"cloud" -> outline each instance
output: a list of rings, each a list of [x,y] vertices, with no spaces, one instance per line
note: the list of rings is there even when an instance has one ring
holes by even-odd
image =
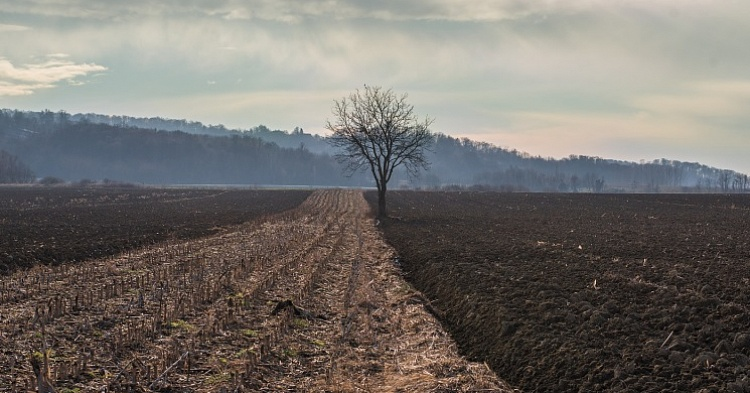
[[[750,105],[750,80],[708,80],[691,82],[676,86],[672,91],[635,97],[632,102],[632,106],[646,113],[666,117],[689,119],[694,121],[709,120],[713,118],[742,118],[750,123],[750,115],[747,110]]]
[[[330,116],[333,100],[347,95],[350,91],[342,90],[270,90],[232,93],[208,92],[165,99],[157,98],[142,101],[133,109],[140,113],[155,111],[160,114],[167,113],[176,117],[187,117],[194,116],[208,123],[222,123],[232,128],[245,128],[261,124],[274,128],[285,129],[301,126],[308,130],[321,131],[326,118]]]
[[[373,19],[391,21],[427,21],[492,22],[528,18],[540,18],[557,13],[578,13],[596,11],[626,10],[630,9],[682,14],[689,13],[696,9],[708,7],[718,8],[712,0],[693,0],[681,2],[678,7],[670,0],[635,1],[631,0],[568,0],[564,1],[544,0],[535,1],[521,0],[415,0],[411,1],[389,0],[375,2],[368,0],[228,0],[204,1],[167,0],[156,2],[145,0],[120,1],[104,0],[94,2],[87,0],[5,0],[4,9],[10,13],[79,18],[110,19],[137,18],[145,16],[208,15],[233,20],[259,19],[296,23],[306,19],[317,18],[328,20],[357,19]]]
[[[55,87],[61,82],[67,82],[72,85],[78,85],[82,83],[76,78],[107,70],[104,66],[89,63],[77,64],[68,60],[65,54],[52,54],[43,62],[16,66],[7,59],[0,57],[0,96],[10,96],[29,95],[40,89],[47,89]]]
[[[26,26],[21,25],[7,24],[0,24],[0,33],[14,32],[18,32],[30,30],[30,28]]]
[[[712,141],[702,128],[688,121],[644,116],[639,113],[622,114],[618,113],[566,112],[526,112],[520,111],[506,114],[510,122],[508,128],[500,129],[487,124],[485,129],[479,128],[467,134],[469,137],[528,152],[533,155],[560,158],[573,154],[593,156],[636,161],[642,159],[650,160],[663,157],[688,161],[705,158],[701,153]]]
[[[253,19],[297,23],[308,18],[324,18],[328,20],[337,20],[354,18],[395,19],[402,20],[431,18],[444,13],[451,9],[450,4],[456,2],[432,1],[397,2],[392,0],[379,3],[364,1],[318,0],[297,1],[293,0],[258,0],[240,1],[236,0],[202,1],[167,0],[158,2],[139,0],[125,2],[117,1],[57,0],[6,0],[3,7],[6,12],[21,14],[109,20],[133,18],[137,19],[146,16],[207,15],[232,20],[244,20]]]
[[[750,63],[744,41],[725,38],[747,36],[747,24],[732,17],[745,11],[741,5],[717,7],[706,0],[689,0],[675,7],[672,1],[578,0],[557,1],[495,0],[429,0],[372,2],[368,0],[270,0],[166,1],[9,0],[4,12],[34,15],[38,13],[82,19],[74,23],[62,23],[63,28],[38,33],[24,41],[26,46],[41,47],[42,52],[28,53],[16,48],[16,58],[60,49],[87,58],[97,50],[112,55],[132,53],[128,61],[168,61],[169,57],[179,59],[184,67],[214,68],[242,62],[297,72],[323,74],[337,80],[366,72],[396,80],[425,81],[433,77],[507,79],[504,75],[578,85],[587,84],[631,86],[635,83],[649,84],[668,75],[685,79],[673,69],[711,68],[719,64],[743,73],[736,64]],[[714,31],[731,28],[738,31],[716,37]],[[714,21],[719,16],[724,22],[718,27]],[[34,30],[46,30],[41,24]]]

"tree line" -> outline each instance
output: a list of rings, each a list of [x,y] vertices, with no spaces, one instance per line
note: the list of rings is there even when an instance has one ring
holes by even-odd
[[[320,185],[327,186],[375,186],[371,175],[356,172],[352,177],[342,176],[342,167],[334,158],[335,152],[324,137],[307,133],[298,128],[293,131],[272,130],[262,125],[244,130],[228,130],[222,126],[206,126],[197,122],[156,118],[136,118],[87,114],[83,115],[49,111],[29,112],[5,109],[0,111],[0,148],[38,177],[54,176],[68,181],[109,179],[139,183],[248,184]],[[555,192],[746,192],[750,187],[747,176],[732,170],[714,168],[698,163],[662,159],[638,162],[611,160],[598,157],[572,155],[562,159],[545,158],[483,142],[438,133],[424,157],[431,165],[417,177],[411,177],[403,170],[394,170],[390,188],[473,188]]]
[[[750,188],[747,175],[732,170],[715,168],[700,163],[661,159],[650,161],[633,162],[581,155],[571,155],[562,159],[546,158],[464,138],[455,138],[437,133],[435,144],[428,158],[433,164],[420,180],[420,185],[429,188],[439,187],[464,188],[468,187],[520,191],[553,192],[747,192]]]
[[[7,184],[30,183],[34,181],[35,177],[33,171],[16,156],[9,153],[4,150],[0,150],[0,184]]]
[[[360,186],[369,184],[363,177],[346,178],[341,175],[341,168],[330,156],[313,153],[303,147],[284,148],[256,137],[239,133],[225,136],[215,136],[92,123],[87,121],[77,122],[60,113],[27,113],[15,111],[2,111],[0,115],[0,147],[12,152],[41,176],[50,176],[70,181],[111,179],[125,182],[159,184],[250,184],[348,186]]]

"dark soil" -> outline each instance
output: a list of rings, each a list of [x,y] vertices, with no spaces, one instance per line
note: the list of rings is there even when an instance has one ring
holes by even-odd
[[[750,200],[747,196],[687,195],[510,194],[469,192],[396,192],[388,195],[391,218],[380,223],[388,241],[399,251],[401,264],[409,280],[432,300],[432,304],[464,352],[474,359],[487,361],[499,376],[524,391],[589,392],[593,391],[630,392],[692,391],[697,392],[750,392]],[[375,207],[375,192],[366,196]]]
[[[238,224],[263,215],[278,212],[296,207],[309,195],[311,191],[291,190],[284,191],[238,190],[219,190],[132,188],[114,189],[110,188],[38,187],[1,187],[0,192],[0,274],[6,274],[18,268],[42,264],[61,264],[112,255],[128,250],[168,240],[197,238],[215,233],[223,226]]]
[[[482,364],[470,363],[458,356],[456,346],[440,325],[424,308],[425,299],[407,284],[392,263],[394,254],[373,225],[369,209],[359,190],[327,190],[314,192],[296,208],[227,228],[214,235],[183,241],[169,241],[110,257],[57,266],[37,266],[0,277],[0,392],[37,392],[36,375],[41,375],[59,392],[178,392],[183,393],[252,392],[513,392]],[[265,193],[266,197],[277,200],[284,194]]]

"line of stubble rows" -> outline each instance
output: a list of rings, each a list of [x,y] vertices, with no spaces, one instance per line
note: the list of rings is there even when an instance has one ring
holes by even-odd
[[[2,279],[0,283],[0,367],[0,390],[13,392],[33,386],[28,357],[35,352],[47,351],[50,355],[50,377],[59,384],[100,389],[122,387],[126,384],[148,385],[184,355],[188,355],[183,365],[171,372],[168,380],[174,385],[232,384],[251,372],[282,337],[288,323],[289,312],[276,319],[267,316],[270,301],[283,298],[303,302],[321,276],[321,264],[337,245],[336,234],[342,231],[341,215],[337,214],[337,200],[351,199],[340,192],[318,192],[297,209],[261,222],[252,222],[221,235],[195,241],[163,245],[107,259],[53,268],[40,267]]]

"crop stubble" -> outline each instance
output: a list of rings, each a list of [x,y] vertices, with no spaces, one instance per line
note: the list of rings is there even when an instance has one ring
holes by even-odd
[[[315,192],[297,208],[228,228],[215,235],[188,241],[163,243],[112,257],[58,266],[38,266],[0,279],[0,366],[0,391],[31,391],[36,387],[29,359],[34,356],[49,362],[49,379],[59,388],[99,391],[274,391],[289,389],[305,391],[439,391],[443,389],[466,392],[478,389],[510,390],[483,365],[468,363],[457,355],[455,346],[434,318],[424,311],[424,298],[402,281],[391,261],[393,253],[375,230],[360,192],[334,190]],[[272,316],[274,308],[287,299],[295,304]]]

